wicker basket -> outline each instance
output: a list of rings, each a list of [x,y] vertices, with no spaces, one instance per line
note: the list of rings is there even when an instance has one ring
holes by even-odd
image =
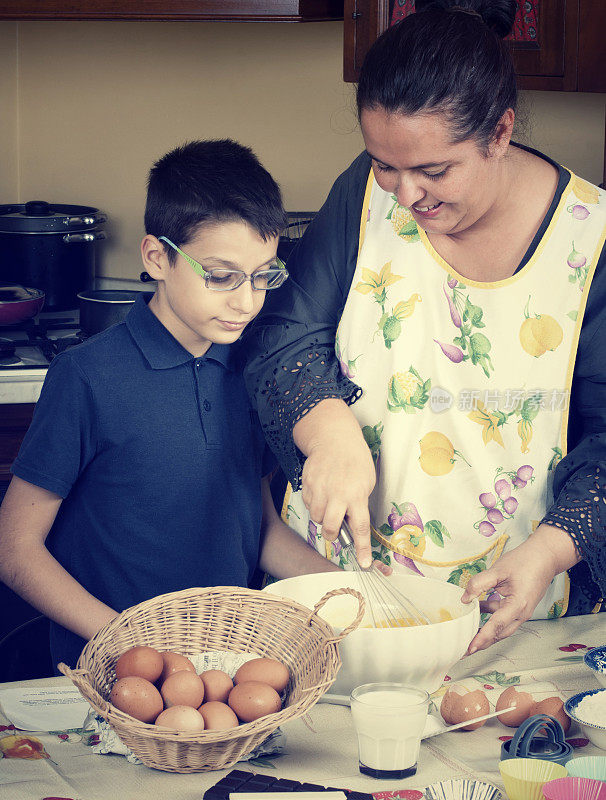
[[[125,610],[98,632],[84,647],[75,670],[59,663],[59,670],[71,679],[96,712],[107,721],[127,747],[147,766],[167,771],[184,773],[229,768],[255,748],[282,724],[303,714],[321,697],[333,682],[341,665],[337,643],[360,624],[364,611],[364,600],[356,590],[345,588],[328,592],[312,610],[298,603],[263,592],[235,587],[215,587],[186,590],[159,596]],[[107,702],[115,676],[114,666],[119,656],[134,645],[149,645],[161,651],[174,651],[190,656],[206,651],[221,650],[277,658],[289,667],[291,678],[286,690],[282,710],[230,730],[189,733],[164,729],[138,721]],[[317,615],[329,598],[341,594],[352,594],[359,600],[359,611],[354,621],[337,637],[329,624]]]

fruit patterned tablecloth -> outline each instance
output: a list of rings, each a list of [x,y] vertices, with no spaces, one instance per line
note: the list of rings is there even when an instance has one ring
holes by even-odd
[[[363,776],[358,772],[357,749],[349,708],[320,702],[311,711],[307,720],[294,720],[283,727],[286,740],[285,753],[239,764],[237,768],[296,780],[376,794],[376,800],[421,800],[424,788],[437,781],[458,777],[486,781],[502,788],[498,765],[502,742],[516,733],[493,717],[476,731],[447,733],[422,742],[417,775],[402,781],[382,781]],[[168,798],[172,800],[201,800],[205,791],[230,770],[185,775],[166,773],[129,763],[123,756],[94,754],[95,735],[78,728],[39,733],[15,730],[0,708],[0,800],[42,800],[46,798],[68,798],[72,800],[98,800]],[[583,654],[592,647],[606,643],[606,624],[602,615],[526,623],[513,637],[457,663],[433,698],[434,708],[439,708],[442,695],[453,682],[479,689],[487,695],[491,711],[503,689],[514,686],[531,694],[537,702],[556,696],[565,699],[580,691],[599,687],[597,681],[583,662]],[[582,737],[573,722],[567,736],[577,755],[605,755]],[[8,687],[67,685],[66,677],[0,685],[0,689]],[[402,653],[404,680],[406,653]]]

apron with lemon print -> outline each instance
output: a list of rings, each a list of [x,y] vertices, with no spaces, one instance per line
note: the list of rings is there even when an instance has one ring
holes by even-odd
[[[568,404],[580,329],[592,276],[604,241],[606,194],[572,175],[550,223],[529,262],[511,278],[491,283],[474,282],[459,275],[438,255],[409,212],[375,183],[371,172],[364,201],[357,266],[337,333],[336,350],[343,372],[363,389],[363,395],[352,407],[377,466],[377,483],[369,502],[373,532],[373,555],[399,571],[408,571],[464,586],[471,576],[491,566],[504,552],[522,543],[534,530],[552,501],[553,469],[566,452]],[[336,546],[325,542],[309,517],[299,493],[287,492],[282,516],[324,554],[347,569],[348,565]],[[568,575],[558,575],[535,611],[534,618],[558,617],[567,611]]]

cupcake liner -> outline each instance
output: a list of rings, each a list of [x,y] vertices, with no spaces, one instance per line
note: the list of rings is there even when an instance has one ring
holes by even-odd
[[[490,784],[482,782],[465,779],[452,779],[433,784],[424,790],[426,800],[501,800],[502,794],[498,788]]]
[[[606,783],[601,781],[587,778],[569,776],[556,779],[545,783],[542,789],[544,800],[606,800]]]
[[[569,775],[575,777],[581,777],[599,780],[606,781],[606,756],[586,756],[582,757],[577,757],[569,760],[566,766]]]
[[[515,758],[499,762],[499,768],[509,800],[544,800],[542,790],[543,785],[549,781],[567,776],[567,769],[559,764],[540,759],[530,758]]]

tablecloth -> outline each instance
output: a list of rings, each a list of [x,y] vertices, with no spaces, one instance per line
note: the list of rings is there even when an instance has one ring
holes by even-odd
[[[403,781],[378,780],[361,775],[358,770],[357,747],[349,708],[320,702],[311,709],[306,720],[296,719],[282,726],[286,737],[286,752],[279,756],[238,763],[237,768],[323,785],[374,793],[377,800],[390,800],[390,791],[401,798],[420,799],[423,788],[436,781],[460,777],[487,781],[503,789],[498,767],[502,742],[516,732],[493,718],[476,731],[448,733],[422,741],[417,774]],[[132,764],[120,755],[99,755],[92,752],[90,739],[79,729],[40,733],[20,733],[12,728],[0,708],[0,800],[41,800],[50,796],[75,800],[200,800],[206,790],[230,770],[190,774],[167,773]],[[441,695],[454,680],[486,691],[492,709],[500,693],[509,685],[524,687],[539,699],[555,694],[565,699],[577,692],[598,687],[596,679],[583,663],[583,654],[592,647],[606,643],[606,622],[604,614],[525,623],[513,636],[456,664],[432,700],[437,710]],[[602,755],[606,754],[584,739],[573,722],[567,738],[575,748],[575,755]],[[64,685],[68,678],[52,678],[1,685],[0,687]]]

